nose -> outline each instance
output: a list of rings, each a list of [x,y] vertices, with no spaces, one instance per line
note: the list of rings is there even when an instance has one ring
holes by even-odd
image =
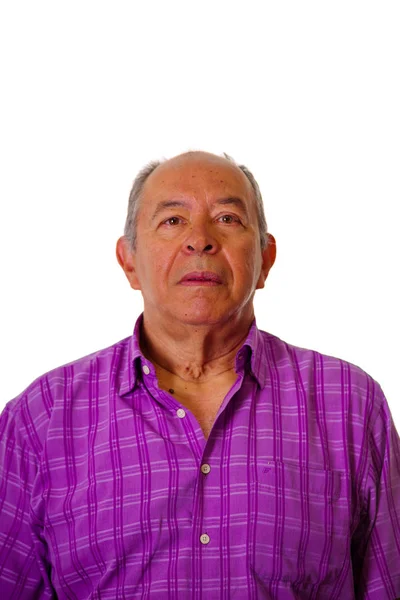
[[[204,252],[210,252],[213,250],[213,246],[210,244],[209,244],[205,246],[203,250],[197,248],[190,245],[187,246],[187,249],[189,253],[197,253],[201,254]]]
[[[191,255],[195,254],[202,255],[203,253],[214,254],[218,251],[219,243],[215,236],[212,233],[210,229],[206,224],[195,226],[192,227],[184,243],[184,252]]]

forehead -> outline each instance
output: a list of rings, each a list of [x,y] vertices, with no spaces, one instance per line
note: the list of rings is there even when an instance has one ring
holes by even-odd
[[[250,182],[242,171],[236,166],[227,160],[213,155],[203,154],[196,155],[183,155],[162,163],[148,178],[144,186],[142,200],[144,204],[152,204],[157,201],[172,196],[193,198],[197,200],[202,199],[206,200],[229,195],[241,197],[246,203],[251,202],[253,192]]]

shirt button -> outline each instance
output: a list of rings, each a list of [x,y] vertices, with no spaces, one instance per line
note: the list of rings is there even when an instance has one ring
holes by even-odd
[[[201,470],[203,474],[208,474],[210,472],[211,468],[209,464],[204,464],[201,466]]]
[[[208,544],[210,542],[210,538],[207,534],[203,534],[200,536],[200,540],[202,544]]]
[[[143,367],[143,371],[147,376],[150,372],[150,370],[148,366],[146,365],[144,365]]]
[[[179,418],[184,418],[186,414],[185,410],[184,410],[180,408],[181,409],[178,409],[176,413]]]

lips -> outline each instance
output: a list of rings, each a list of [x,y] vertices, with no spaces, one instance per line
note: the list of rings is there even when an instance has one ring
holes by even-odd
[[[188,282],[208,282],[212,283],[221,284],[222,282],[221,278],[217,274],[213,272],[205,271],[200,272],[192,272],[187,274],[181,279],[179,283]]]

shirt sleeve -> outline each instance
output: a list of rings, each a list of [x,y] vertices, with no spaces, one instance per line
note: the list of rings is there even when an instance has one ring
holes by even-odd
[[[400,600],[400,441],[385,397],[379,387],[380,396],[378,413],[370,430],[367,441],[368,457],[364,488],[362,496],[360,526],[353,540],[352,551],[356,598],[360,600]]]
[[[52,591],[45,559],[45,550],[38,536],[39,528],[31,508],[31,495],[37,473],[37,460],[28,442],[28,436],[21,425],[21,410],[18,404],[8,403],[0,417],[0,591],[0,597],[5,599],[46,599],[56,597]]]

